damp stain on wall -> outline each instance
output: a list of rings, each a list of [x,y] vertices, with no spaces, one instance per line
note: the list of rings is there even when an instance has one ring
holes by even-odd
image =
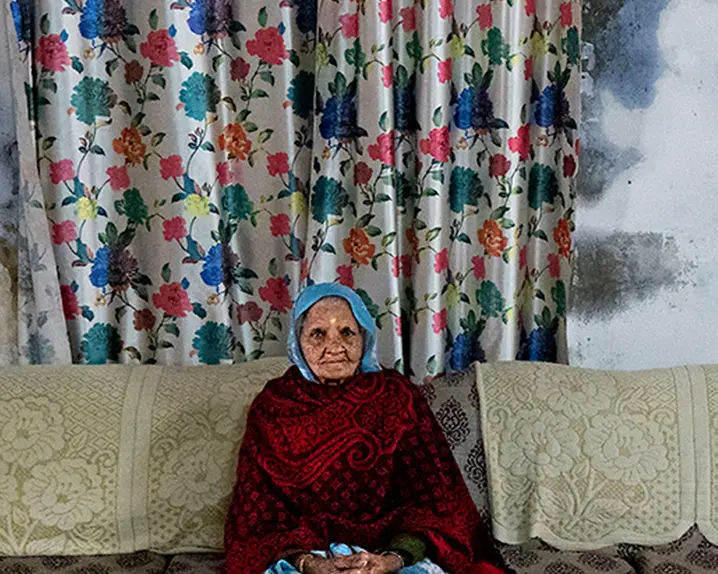
[[[600,96],[603,91],[611,92],[617,103],[628,109],[648,108],[655,99],[655,84],[663,72],[664,65],[657,36],[661,13],[669,0],[585,0],[583,4],[583,40],[594,45],[596,57],[596,68],[590,72],[595,84],[595,95],[582,98],[582,135],[581,168],[578,181],[579,198],[587,205],[594,205],[602,200],[604,192],[612,183],[616,175],[630,168],[641,160],[641,154],[635,149],[623,149],[607,141],[601,132],[600,126],[605,104]]]
[[[682,257],[676,241],[673,237],[659,233],[649,232],[630,232],[618,231],[606,235],[584,234],[582,242],[578,247],[570,303],[570,315],[583,321],[607,319],[629,309],[633,304],[652,300],[665,290],[679,290],[691,284],[690,275],[695,267],[694,263]]]

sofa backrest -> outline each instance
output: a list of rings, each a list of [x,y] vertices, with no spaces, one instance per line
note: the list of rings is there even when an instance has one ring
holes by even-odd
[[[20,367],[0,370],[0,554],[27,555],[109,554],[149,550],[165,553],[205,550],[222,551],[223,525],[236,471],[236,460],[249,405],[267,381],[282,374],[289,364],[285,358],[270,358],[229,367],[114,366]],[[438,380],[422,387],[446,434],[478,507],[487,509],[483,454],[480,438],[478,404],[473,371]]]

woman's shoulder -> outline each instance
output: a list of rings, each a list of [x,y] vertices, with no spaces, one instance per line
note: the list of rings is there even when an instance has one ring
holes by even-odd
[[[296,374],[295,372],[296,366],[290,366],[284,374],[266,382],[260,393],[256,396],[252,403],[252,408],[256,410],[271,404],[279,398],[284,397],[290,397],[296,389]]]

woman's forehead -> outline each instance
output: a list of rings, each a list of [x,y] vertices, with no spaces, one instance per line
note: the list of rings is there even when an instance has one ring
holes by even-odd
[[[306,317],[307,321],[313,322],[318,321],[336,322],[337,320],[352,321],[357,322],[349,304],[345,299],[338,297],[326,297],[321,299],[311,306],[308,311]]]

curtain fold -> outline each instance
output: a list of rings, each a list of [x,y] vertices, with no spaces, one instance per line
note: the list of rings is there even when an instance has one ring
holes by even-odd
[[[294,0],[241,2],[234,0],[63,0],[24,0],[7,4],[20,41],[16,67],[24,72],[37,121],[23,120],[27,137],[20,147],[32,186],[23,212],[50,223],[22,248],[46,256],[45,270],[31,269],[24,294],[23,358],[27,361],[214,363],[239,361],[283,353],[287,314],[293,296],[306,282],[339,281],[356,289],[378,321],[381,363],[402,369],[418,381],[467,366],[472,360],[525,359],[564,361],[566,296],[571,264],[578,111],[580,3],[531,0],[453,3],[449,0]],[[64,305],[41,314],[59,291]]]

